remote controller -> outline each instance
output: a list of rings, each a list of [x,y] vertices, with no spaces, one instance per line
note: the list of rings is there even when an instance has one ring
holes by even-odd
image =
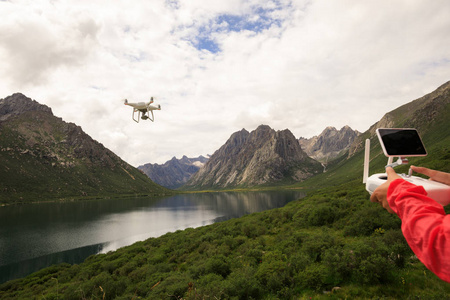
[[[383,152],[388,159],[388,163],[386,167],[395,167],[401,165],[408,164],[408,157],[426,156],[427,153],[420,137],[416,129],[410,128],[403,129],[401,128],[378,128],[376,132],[382,148]],[[450,186],[445,184],[415,176],[412,176],[412,170],[410,169],[408,174],[399,174],[399,176],[415,185],[423,186],[428,196],[444,206],[450,204]],[[366,190],[371,194],[380,185],[386,182],[387,178],[387,173],[378,173],[369,177],[370,145],[370,139],[366,139],[365,148],[363,181],[366,185]],[[398,157],[397,161],[393,164],[393,157]]]
[[[444,206],[450,204],[450,186],[434,181],[415,176],[411,176],[404,174],[397,174],[405,180],[410,182],[416,185],[423,186],[428,196],[433,199],[437,202]],[[366,184],[366,190],[371,194],[380,185],[386,182],[387,178],[387,173],[378,173],[372,175],[367,179]]]

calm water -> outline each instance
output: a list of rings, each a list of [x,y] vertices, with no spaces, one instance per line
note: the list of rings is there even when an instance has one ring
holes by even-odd
[[[79,263],[92,254],[103,253],[152,237],[156,237],[176,230],[207,225],[215,222],[283,206],[290,201],[301,198],[302,194],[298,192],[248,192],[244,193],[214,193],[178,195],[166,198],[155,199],[147,198],[104,200],[69,203],[50,203],[0,207],[0,283],[11,279],[18,278],[50,265],[63,262]]]

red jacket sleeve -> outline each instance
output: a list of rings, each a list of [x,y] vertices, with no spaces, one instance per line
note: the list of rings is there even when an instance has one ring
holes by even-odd
[[[407,242],[420,261],[429,269],[444,281],[450,282],[450,215],[446,215],[442,205],[427,196],[426,192],[421,186],[417,186],[402,179],[397,179],[391,183],[388,190],[387,197],[390,207],[400,218],[402,222],[401,228],[404,236]]]

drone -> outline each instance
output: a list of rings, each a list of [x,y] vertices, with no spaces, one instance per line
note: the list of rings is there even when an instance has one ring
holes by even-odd
[[[161,106],[159,105],[151,105],[154,101],[153,102],[153,97],[151,97],[149,102],[147,102],[129,103],[127,99],[124,100],[124,104],[133,107],[133,111],[132,118],[135,122],[139,123],[139,119],[146,120],[150,120],[154,123],[154,117],[153,110],[161,110]],[[135,114],[137,111],[137,118],[136,118]],[[150,112],[151,114],[151,119],[150,116]]]

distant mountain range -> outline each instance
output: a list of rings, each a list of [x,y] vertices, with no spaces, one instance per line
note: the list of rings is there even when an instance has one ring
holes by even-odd
[[[47,201],[56,199],[69,198],[109,197],[118,195],[139,194],[158,195],[168,193],[168,190],[154,183],[144,174],[125,162],[112,152],[86,134],[80,127],[72,123],[66,123],[60,118],[54,116],[51,109],[19,93],[10,96],[0,100],[0,203],[11,203],[41,201]]]
[[[344,154],[349,148],[355,139],[360,134],[357,130],[352,130],[349,126],[345,126],[339,130],[333,127],[328,127],[324,129],[320,135],[307,139],[302,137],[298,139],[303,150],[311,157],[325,164],[330,161]]]
[[[310,157],[320,162],[324,165],[328,162],[340,156],[345,154],[354,140],[359,135],[359,131],[353,131],[350,127],[346,126],[339,131],[332,127],[327,127],[319,136],[315,136],[309,139],[301,138],[298,141],[302,149],[292,146],[292,152],[297,154],[301,165],[306,158],[301,149]],[[182,159],[173,158],[162,165],[149,163],[138,167],[156,183],[168,188],[176,189],[181,187],[191,189],[193,185],[197,185],[204,186],[199,181],[208,179],[198,178],[187,183],[189,179],[205,165],[209,159],[202,156],[195,158],[189,158],[183,155]],[[225,178],[228,177],[240,177],[238,169],[232,166],[237,159],[246,164],[250,163],[257,164],[264,166],[265,162],[259,162],[254,152],[255,148],[255,142],[246,142],[251,133],[244,129],[234,133],[221,150],[213,155],[213,161],[216,161],[216,167],[207,166],[212,169],[208,172],[214,172],[218,169],[217,165],[221,165],[222,170],[218,172]],[[240,185],[255,184],[267,184],[274,183],[285,180],[285,176],[270,176],[265,180],[258,181],[254,178],[252,183],[246,183],[248,175],[241,183],[221,183],[220,187],[228,187]],[[292,138],[293,134],[280,134],[271,136],[281,144],[288,144],[293,142]],[[273,163],[270,167],[273,174],[283,174],[286,165],[282,163]],[[275,131],[268,126],[262,125],[256,129],[255,135],[264,135],[263,131],[274,133]],[[301,180],[309,176],[302,175],[301,179],[292,178],[287,181]],[[267,153],[267,159],[273,159],[270,155],[277,156],[276,152],[269,155]],[[216,184],[205,184],[211,188],[217,188]],[[250,168],[245,172],[249,173],[256,171]],[[248,168],[241,164],[240,167],[243,170]],[[205,178],[216,176],[214,175],[204,175]],[[275,151],[275,147],[270,149],[264,151]],[[226,169],[233,170],[227,174]],[[247,159],[242,159],[241,156],[247,156]],[[279,161],[287,159],[279,157]],[[271,143],[276,143],[272,139]]]
[[[446,83],[433,92],[398,108],[388,113],[378,122],[363,134],[346,126],[338,130],[333,127],[326,127],[320,135],[308,139],[304,138],[297,139],[301,149],[293,149],[288,156],[279,155],[274,144],[285,145],[291,143],[293,135],[290,131],[276,132],[268,126],[262,125],[250,133],[244,129],[231,135],[230,139],[217,151],[213,154],[208,162],[198,172],[193,175],[181,189],[204,189],[208,188],[217,189],[298,182],[321,173],[318,167],[313,167],[312,161],[320,162],[325,166],[332,165],[338,161],[342,163],[363,150],[364,140],[369,137],[374,138],[376,127],[413,127],[426,134],[430,124],[440,119],[445,122],[445,118],[439,117],[447,110],[449,83]],[[302,161],[306,155],[313,160]],[[265,137],[259,141],[254,136]],[[298,169],[294,165],[300,166]]]
[[[189,179],[182,189],[205,189],[210,188],[217,189],[288,183],[300,181],[322,172],[321,164],[308,156],[301,148],[297,140],[289,130],[275,131],[265,124],[250,132],[244,129],[231,135],[227,142],[211,156],[207,163]]]
[[[137,167],[142,171],[153,181],[158,184],[165,187],[172,189],[178,188],[186,183],[190,177],[194,174],[208,161],[209,157],[200,156],[196,158],[188,158],[187,156],[183,156],[180,160],[174,157],[162,165],[150,163]]]

